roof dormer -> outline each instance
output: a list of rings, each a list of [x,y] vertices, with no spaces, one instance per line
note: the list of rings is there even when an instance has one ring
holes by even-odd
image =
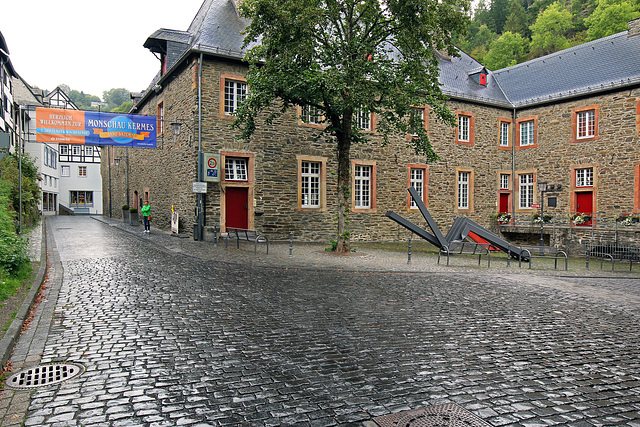
[[[476,84],[487,87],[488,74],[488,71],[485,66],[481,68],[476,70],[474,70],[469,73],[469,76]]]

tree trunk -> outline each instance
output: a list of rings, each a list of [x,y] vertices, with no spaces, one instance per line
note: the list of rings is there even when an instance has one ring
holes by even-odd
[[[338,166],[338,213],[337,217],[338,221],[338,235],[336,252],[341,253],[350,253],[350,232],[348,229],[348,217],[350,212],[351,192],[350,155],[350,145],[351,147],[350,135],[343,133],[337,134],[338,144],[338,150],[337,154]]]

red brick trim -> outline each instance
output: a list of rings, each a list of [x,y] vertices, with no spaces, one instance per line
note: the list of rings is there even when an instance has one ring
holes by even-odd
[[[501,150],[511,150],[513,142],[513,120],[505,118],[498,118],[498,148]],[[507,146],[500,145],[501,139],[501,123],[509,123],[508,142]]]
[[[423,169],[423,194],[422,201],[428,209],[429,203],[428,191],[429,179],[429,166],[425,164],[407,164],[407,188],[411,187],[411,169]],[[412,200],[410,195],[407,191],[407,212],[415,211],[418,207],[411,209],[411,202]]]
[[[570,142],[575,143],[595,141],[599,139],[598,126],[599,128],[599,104],[584,107],[576,108],[572,111],[571,126],[571,138]],[[593,137],[585,138],[577,138],[577,119],[578,113],[592,110],[594,111],[594,118],[595,122],[594,135]]]
[[[459,128],[457,125],[455,128],[455,143],[463,145],[472,146],[475,144],[475,117],[473,113],[458,110],[456,113],[456,120],[459,124],[459,116],[465,116],[469,117],[469,140],[465,141],[459,140]]]
[[[538,123],[538,116],[537,115],[518,119],[516,121],[516,135],[515,148],[516,150],[525,149],[536,148],[538,145],[538,137],[537,133]],[[528,122],[533,120],[534,126],[534,142],[532,145],[520,146],[520,140],[521,136],[520,127],[521,123]]]
[[[226,119],[235,119],[236,115],[231,115],[225,114],[224,108],[225,106],[225,84],[226,80],[231,80],[239,82],[242,82],[246,83],[246,79],[242,76],[223,73],[220,76],[220,81],[219,104],[219,117]]]

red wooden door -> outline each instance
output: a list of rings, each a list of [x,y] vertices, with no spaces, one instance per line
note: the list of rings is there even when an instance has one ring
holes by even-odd
[[[588,215],[593,217],[593,192],[576,192],[576,212]],[[592,221],[590,219],[589,221],[585,221],[582,225],[591,225]]]
[[[499,196],[499,213],[508,213],[509,211],[509,194],[507,193],[501,193]]]
[[[225,214],[226,212],[226,227],[243,228],[248,228],[248,189],[240,187],[227,187],[225,191],[226,197]]]

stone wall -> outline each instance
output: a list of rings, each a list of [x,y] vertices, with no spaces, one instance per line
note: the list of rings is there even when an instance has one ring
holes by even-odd
[[[275,240],[288,238],[292,231],[296,240],[326,242],[335,237],[336,187],[336,156],[332,140],[315,128],[300,125],[294,110],[267,126],[260,122],[256,132],[249,142],[236,139],[238,132],[230,130],[231,120],[220,115],[221,77],[226,76],[243,76],[247,69],[242,63],[205,58],[202,73],[202,150],[206,152],[235,152],[253,156],[253,180],[250,184],[252,226]],[[634,200],[634,168],[640,153],[636,128],[636,105],[640,90],[634,89],[519,111],[516,119],[537,116],[537,147],[515,150],[515,171],[533,170],[538,179],[564,186],[558,195],[558,207],[551,210],[557,215],[567,216],[571,203],[571,167],[578,165],[594,164],[597,176],[597,211],[632,212]],[[440,159],[428,166],[428,208],[445,235],[456,217],[465,216],[487,227],[491,224],[490,216],[498,211],[499,174],[512,172],[512,149],[499,149],[499,119],[513,121],[511,110],[456,100],[448,102],[450,110],[473,116],[473,145],[456,143],[455,131],[432,116],[428,120],[429,136]],[[197,57],[165,84],[162,91],[147,100],[142,113],[156,116],[158,102],[164,104],[165,130],[156,149],[129,149],[129,194],[149,192],[155,226],[168,229],[172,204],[183,219],[183,228],[190,233],[195,219],[196,198],[190,185],[196,180],[197,130]],[[366,212],[352,212],[349,217],[353,240],[406,240],[408,232],[384,216],[390,209],[423,227],[426,223],[417,210],[408,210],[408,164],[422,165],[426,163],[424,156],[416,155],[404,136],[398,136],[387,146],[383,146],[379,135],[371,133],[370,142],[352,147],[352,160],[376,161],[376,208]],[[326,158],[326,210],[308,211],[298,209],[298,184],[297,155]],[[572,110],[587,105],[599,105],[599,138],[595,142],[571,143]],[[209,183],[206,201],[206,226],[222,226],[225,184]],[[469,210],[457,211],[457,168],[472,172],[472,205]],[[112,166],[112,189],[116,216],[126,196],[123,160],[118,167]],[[175,143],[168,123],[177,120],[188,123]],[[115,157],[125,158],[124,148],[115,148]],[[531,215],[531,209],[518,215]],[[515,201],[518,195],[515,190],[512,195]]]

